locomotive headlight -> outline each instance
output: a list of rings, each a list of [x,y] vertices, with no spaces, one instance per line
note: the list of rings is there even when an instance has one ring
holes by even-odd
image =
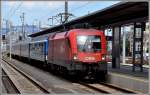
[[[105,55],[102,55],[102,59],[103,61],[107,58],[106,57]]]
[[[73,59],[76,60],[78,59],[76,54],[75,56],[74,54]]]

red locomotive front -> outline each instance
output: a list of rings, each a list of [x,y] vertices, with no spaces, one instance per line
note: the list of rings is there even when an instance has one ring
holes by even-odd
[[[69,38],[71,43],[72,49],[73,58],[76,62],[77,61],[83,62],[88,64],[97,63],[103,61],[105,61],[106,47],[106,42],[103,32],[101,31],[96,30],[92,29],[89,30],[85,29],[83,30],[79,29],[75,29],[77,30],[70,31]]]
[[[70,69],[72,68],[76,70],[77,71],[87,72],[88,73],[95,72],[96,74],[101,73],[106,74],[107,70],[107,66],[105,58],[106,52],[106,42],[105,37],[102,31],[97,30],[93,29],[76,29],[69,31],[69,36],[72,52],[72,67]]]
[[[99,74],[101,77],[103,73],[105,75],[107,72],[107,65],[105,60],[106,50],[106,42],[105,37],[102,31],[97,30],[93,29],[73,29],[69,31],[61,33],[56,33],[55,35],[51,35],[51,37],[49,37],[49,43],[48,62],[56,65],[51,65],[59,67],[56,69],[65,68],[71,73],[75,73],[80,75],[85,74],[93,74],[91,75]]]

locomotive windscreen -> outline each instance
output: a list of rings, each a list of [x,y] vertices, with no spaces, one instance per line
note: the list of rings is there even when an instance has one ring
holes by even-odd
[[[83,36],[77,36],[77,48],[79,52],[97,52],[101,50],[101,43],[100,36],[92,35],[87,35],[89,36],[85,35],[81,35]]]

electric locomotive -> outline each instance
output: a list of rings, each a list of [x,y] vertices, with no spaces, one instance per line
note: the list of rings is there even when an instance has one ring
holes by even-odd
[[[104,77],[107,73],[106,51],[106,42],[105,37],[102,31],[94,29],[72,29],[72,30],[65,32],[58,33],[60,32],[52,33],[50,33],[48,37],[44,40],[40,41],[35,41],[23,43],[13,44],[12,47],[12,51],[13,49],[12,55],[13,55],[29,59],[30,60],[37,60],[41,61],[46,64],[47,67],[48,65],[48,68],[54,71],[60,70],[64,70],[71,74],[76,74],[82,76],[95,76]]]
[[[78,74],[82,76],[88,75],[89,76],[95,76],[103,77],[103,75],[106,75],[107,71],[106,52],[106,42],[105,37],[102,31],[94,29],[73,29],[67,32],[57,33],[50,36],[48,42],[48,63],[51,63],[56,65],[60,67],[59,68],[64,67],[69,71],[67,72]]]

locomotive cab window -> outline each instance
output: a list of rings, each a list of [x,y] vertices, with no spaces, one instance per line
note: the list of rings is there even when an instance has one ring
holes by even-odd
[[[77,36],[76,41],[77,39],[77,48],[79,52],[97,52],[101,50],[101,43],[100,36],[92,35],[87,35],[89,36],[85,35],[83,36]]]

